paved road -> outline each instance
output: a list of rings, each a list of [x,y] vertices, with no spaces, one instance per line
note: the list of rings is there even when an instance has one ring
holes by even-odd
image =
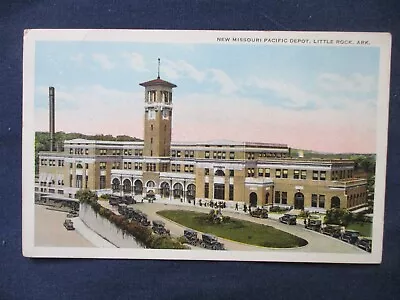
[[[300,237],[308,241],[308,245],[300,248],[278,249],[281,251],[295,251],[319,253],[346,253],[367,254],[366,252],[354,246],[341,241],[319,233],[304,229],[304,226],[298,225],[295,226],[283,224],[273,219],[263,219],[253,218],[249,216],[238,212],[228,211],[223,211],[223,214],[229,216],[240,219],[254,222],[271,226],[281,230]],[[203,212],[209,212],[210,208],[206,208],[197,206],[157,203],[138,203],[136,207],[147,214],[150,220],[161,219],[166,223],[166,227],[170,230],[172,235],[177,236],[181,236],[185,227],[170,221],[155,213],[161,210],[175,210],[173,209],[187,210]],[[228,250],[257,251],[277,251],[275,249],[253,246],[223,239],[220,239],[225,245]],[[108,207],[108,202],[103,204]]]
[[[67,213],[53,210],[48,210],[44,205],[35,205],[35,238],[34,236],[35,246],[44,247],[93,247],[95,246],[86,239],[75,230],[67,231],[63,225],[63,223],[66,217]]]

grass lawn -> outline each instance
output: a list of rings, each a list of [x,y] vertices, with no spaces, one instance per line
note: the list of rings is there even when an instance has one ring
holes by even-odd
[[[359,231],[362,236],[368,237],[372,237],[372,223],[366,222],[355,222],[357,223],[352,223],[347,226],[346,229],[349,229]]]
[[[182,210],[163,210],[156,213],[175,222],[183,225],[192,229],[207,233],[213,234],[220,237],[248,244],[266,247],[283,248],[292,248],[306,245],[307,241],[298,237],[274,228],[270,226],[255,223],[232,218],[224,224],[215,224],[209,223],[206,217],[208,214]]]

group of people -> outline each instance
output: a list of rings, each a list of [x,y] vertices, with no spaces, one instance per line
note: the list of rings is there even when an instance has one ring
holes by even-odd
[[[217,209],[221,209],[226,208],[226,203],[223,201],[213,202],[211,199],[209,202],[205,201],[203,202],[200,198],[199,202],[199,206],[209,207],[212,208]],[[195,206],[195,201],[194,204]]]

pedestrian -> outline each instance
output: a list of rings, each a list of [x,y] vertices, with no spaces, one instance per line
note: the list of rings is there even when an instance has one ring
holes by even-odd
[[[247,211],[247,207],[246,204],[244,204],[243,210],[246,214]]]
[[[193,199],[193,204],[195,207],[195,199]]]
[[[238,203],[236,203],[235,206],[235,210],[238,211]]]

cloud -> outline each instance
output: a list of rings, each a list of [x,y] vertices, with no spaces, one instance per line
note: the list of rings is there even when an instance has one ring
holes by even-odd
[[[312,106],[313,107],[317,106],[321,104],[321,98],[314,94],[307,92],[293,84],[286,82],[264,78],[254,77],[250,77],[245,83],[246,87],[255,88],[271,92],[276,97],[282,101],[279,102],[279,106],[298,109]]]
[[[91,134],[101,133],[118,135],[123,134],[139,137],[143,137],[143,102],[139,101],[143,98],[143,94],[139,92],[122,91],[106,88],[100,85],[93,85],[89,86],[79,86],[71,88],[60,88],[56,86],[56,131],[79,132]],[[35,105],[35,130],[48,130],[48,105],[42,105],[39,106]],[[37,90],[35,101],[43,99],[47,99],[48,88],[40,86]]]
[[[211,69],[208,71],[212,74],[211,79],[214,82],[218,83],[221,87],[220,93],[224,94],[228,94],[236,92],[239,89],[237,84],[235,84],[233,80],[223,71],[218,69]]]
[[[112,69],[115,67],[115,64],[110,61],[107,55],[103,54],[95,53],[93,54],[92,55],[92,59],[100,65],[101,67],[102,68],[107,70]]]
[[[367,76],[357,73],[347,76],[331,73],[323,73],[318,76],[317,81],[318,86],[324,90],[331,92],[336,92],[341,91],[345,92],[368,93],[374,91],[376,86],[376,79],[372,76]]]
[[[83,53],[77,53],[79,54],[72,55],[70,58],[71,61],[78,62],[82,62],[84,57]]]
[[[199,83],[204,81],[206,77],[206,72],[198,70],[195,67],[183,60],[176,61],[172,61],[165,58],[162,62],[161,69],[161,73],[165,73],[167,77],[171,78],[172,79],[176,79],[182,77],[187,77],[192,79]]]
[[[149,70],[147,69],[145,61],[142,55],[138,53],[132,52],[128,53],[123,53],[123,57],[127,59],[130,66],[133,70],[140,72],[148,72]]]

